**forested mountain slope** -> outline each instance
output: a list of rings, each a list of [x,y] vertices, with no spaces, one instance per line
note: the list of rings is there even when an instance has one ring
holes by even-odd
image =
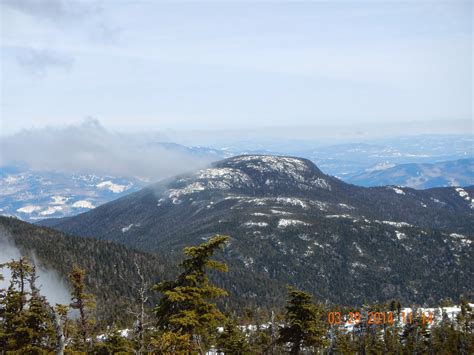
[[[96,240],[88,238],[74,237],[48,228],[35,226],[21,221],[15,218],[0,216],[0,229],[1,237],[6,239],[17,247],[22,255],[32,258],[45,268],[55,270],[65,285],[68,285],[68,276],[74,263],[87,271],[86,283],[88,291],[96,295],[98,318],[109,323],[114,320],[123,320],[130,316],[129,310],[135,303],[136,295],[133,287],[139,285],[139,279],[135,263],[139,266],[147,282],[152,284],[163,279],[167,270],[164,265],[164,261],[156,256],[128,248],[113,242]]]
[[[422,191],[394,186],[367,188],[351,185],[324,174],[309,160],[289,157],[261,156],[240,156],[220,161],[209,168],[156,184],[83,214],[64,220],[45,221],[51,226],[73,234],[115,241],[144,250],[170,253],[179,252],[183,246],[198,243],[216,233],[231,235],[231,243],[225,250],[225,257],[233,269],[239,270],[248,283],[242,286],[241,295],[261,295],[262,282],[254,282],[258,279],[281,283],[289,283],[313,292],[318,298],[352,304],[398,297],[409,302],[434,302],[448,296],[456,299],[461,293],[471,294],[474,274],[472,244],[474,225],[474,187],[458,188],[439,188]]]

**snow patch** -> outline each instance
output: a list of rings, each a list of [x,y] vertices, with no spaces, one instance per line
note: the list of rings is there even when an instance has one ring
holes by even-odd
[[[458,193],[459,196],[468,202],[470,202],[470,208],[473,209],[474,209],[474,197],[472,200],[468,192],[466,191],[462,188],[458,187],[459,188],[455,188],[455,189]]]
[[[458,192],[458,195],[462,198],[467,199],[465,200],[470,200],[470,196],[469,196],[468,192],[467,192],[462,188],[459,187],[454,189]]]
[[[51,206],[44,210],[39,213],[39,214],[43,216],[47,215],[51,215],[62,210],[62,207],[60,206]]]
[[[406,234],[399,231],[395,231],[397,239],[399,240],[406,239],[407,235],[406,237]]]
[[[125,233],[129,231],[134,225],[133,223],[129,225],[125,227],[124,227],[121,229],[122,233]]]
[[[205,190],[207,188],[200,182],[194,182],[181,189],[171,189],[168,191],[169,195],[169,198],[172,199],[174,204],[176,204],[175,200],[179,199],[181,196],[190,194]]]
[[[297,198],[279,197],[276,200],[277,203],[281,203],[281,204],[294,206],[304,208],[302,209],[306,209],[308,208],[308,204],[302,200]]]
[[[91,209],[95,208],[91,202],[86,200],[79,200],[72,204],[72,207],[75,208],[80,208]]]
[[[338,206],[343,208],[351,210],[355,208],[354,207],[343,203],[339,203]]]
[[[403,195],[405,195],[405,193],[400,187],[390,186],[389,188],[393,190],[396,194]]]
[[[308,245],[307,249],[304,254],[305,257],[308,257],[314,254],[314,250],[309,246]]]
[[[358,244],[354,242],[353,244],[359,254],[362,255],[364,254],[362,250]]]
[[[377,222],[389,225],[396,227],[412,227],[412,225],[408,223],[404,222],[385,221],[384,221],[375,221]]]
[[[289,226],[295,226],[300,225],[309,226],[310,224],[299,220],[291,219],[280,219],[278,223],[278,228],[285,228]]]
[[[41,207],[33,205],[28,205],[17,209],[16,211],[22,213],[30,214],[37,211],[41,210]]]
[[[334,215],[326,215],[325,218],[350,218],[350,219],[354,218],[353,216],[345,214],[340,215],[336,214],[332,214]]]
[[[258,222],[250,221],[245,223],[244,222],[243,226],[248,227],[267,227],[268,225],[268,223],[264,222]]]
[[[124,185],[116,184],[111,181],[104,181],[96,185],[97,188],[102,189],[107,189],[113,192],[114,193],[121,193],[128,189],[130,187],[126,185]]]
[[[473,242],[469,238],[461,234],[453,233],[451,233],[450,236],[452,238],[454,238],[459,241],[462,245],[467,246],[471,244]]]
[[[352,263],[351,264],[352,268],[361,268],[366,269],[367,267],[368,266],[364,264],[359,262],[354,262]]]
[[[286,215],[291,215],[292,213],[285,211],[273,209],[272,209],[269,211],[273,214]]]

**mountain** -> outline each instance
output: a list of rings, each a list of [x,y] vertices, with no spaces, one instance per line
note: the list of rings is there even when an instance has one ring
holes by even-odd
[[[472,150],[473,140],[471,136],[428,136],[400,137],[396,139],[385,139],[368,143],[350,143],[321,146],[321,142],[298,140],[281,140],[263,143],[252,140],[245,141],[215,148],[194,146],[189,147],[171,142],[149,141],[137,143],[140,152],[145,152],[152,157],[159,153],[188,157],[199,166],[205,166],[210,162],[242,154],[289,154],[304,157],[312,161],[329,174],[339,177],[347,182],[364,186],[399,185],[418,188],[439,187],[454,185],[464,186],[473,185]],[[14,216],[26,221],[33,222],[44,219],[73,216],[128,194],[139,190],[147,184],[137,171],[129,177],[110,176],[96,172],[82,173],[72,173],[52,171],[47,169],[37,170],[15,166],[0,166],[0,214]],[[443,163],[440,167],[437,162],[463,158],[457,163]]]
[[[0,168],[0,213],[17,217],[30,222],[53,217],[65,217],[77,214],[88,210],[134,191],[141,189],[146,184],[138,179],[124,178],[94,174],[82,174],[48,171],[37,171],[29,169],[10,166]]]
[[[75,237],[47,228],[36,226],[11,217],[0,217],[0,241],[11,244],[19,250],[19,254],[26,256],[34,260],[43,269],[52,270],[59,275],[59,284],[67,285],[68,275],[75,263],[87,271],[86,283],[88,291],[96,295],[98,316],[102,320],[109,324],[114,321],[120,320],[125,321],[129,316],[129,307],[134,305],[135,293],[133,287],[137,285],[139,278],[135,266],[135,262],[139,266],[146,281],[152,284],[170,274],[165,267],[168,263],[165,259],[146,253],[134,250],[113,242],[96,240],[88,238]],[[0,253],[7,260],[0,260],[0,262],[8,261],[13,257],[4,255],[6,249],[2,243],[3,249]],[[40,274],[39,285],[44,281]],[[50,294],[55,290],[44,290]]]
[[[28,168],[27,164],[15,161],[16,165],[0,165],[0,214],[14,216],[26,221],[32,222],[47,218],[67,217],[86,211],[140,189],[145,186],[150,176],[142,175],[138,172],[129,177],[116,176],[82,168],[86,173],[78,173],[63,171],[57,171],[43,167],[36,169]],[[222,159],[230,154],[223,151],[205,147],[188,147],[175,143],[147,141],[134,148],[147,155],[160,154],[164,156],[181,157],[187,157],[195,163],[195,167],[206,166],[209,162]],[[161,177],[170,176],[166,169],[157,169],[155,177]],[[184,171],[190,167],[184,167],[177,172]],[[147,160],[141,157],[142,161]]]
[[[461,160],[447,161],[430,164],[402,164],[393,166],[387,165],[378,165],[361,174],[356,175],[346,179],[351,183],[364,186],[379,186],[393,184],[414,188],[421,189],[446,186],[465,186],[474,185],[474,159],[459,159]]]
[[[351,182],[350,178],[356,175],[363,174],[366,170],[378,165],[392,166],[402,164],[414,163],[419,164],[429,164],[444,161],[473,158],[473,148],[474,140],[472,135],[427,135],[411,136],[410,135],[392,138],[377,139],[366,142],[357,142],[329,145],[317,145],[313,143],[315,147],[290,151],[291,155],[308,158],[328,174],[339,177],[347,182]],[[397,182],[390,182],[387,184],[394,184]]]
[[[224,252],[224,256],[234,274],[229,274],[230,282],[239,282],[239,296],[265,303],[265,295],[281,296],[270,292],[269,285],[292,284],[312,292],[320,299],[349,304],[398,298],[408,302],[436,302],[445,297],[457,298],[461,293],[472,294],[474,269],[472,244],[474,225],[474,187],[458,188],[438,188],[422,191],[394,186],[366,188],[348,184],[324,174],[309,160],[291,157],[255,156],[234,157],[215,163],[212,167],[155,184],[90,211],[64,220],[48,220],[41,222],[68,233],[113,241],[144,250],[172,255],[186,245],[196,244],[216,233],[231,235],[231,242]]]

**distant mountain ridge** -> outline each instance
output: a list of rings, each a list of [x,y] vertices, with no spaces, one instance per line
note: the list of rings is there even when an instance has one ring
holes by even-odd
[[[33,222],[41,219],[55,217],[65,217],[92,209],[97,206],[140,189],[147,184],[137,179],[91,174],[85,174],[48,171],[36,171],[25,168],[11,167],[0,167],[0,215],[15,216],[27,221]]]
[[[474,187],[429,189],[422,191],[394,186],[367,188],[351,185],[324,174],[310,160],[281,156],[252,155],[234,157],[215,163],[211,167],[161,182],[77,216],[62,220],[47,220],[42,223],[73,234],[115,241],[144,250],[175,254],[185,245],[196,244],[216,233],[231,235],[231,243],[225,250],[224,257],[234,271],[233,281],[241,281],[243,276],[247,282],[241,283],[239,295],[257,300],[268,291],[260,287],[264,283],[293,284],[309,290],[322,299],[353,304],[369,300],[400,298],[408,302],[435,302],[445,297],[457,298],[461,293],[471,294],[474,274],[472,241],[474,226]]]
[[[427,164],[413,163],[390,166],[386,169],[382,168],[368,171],[348,178],[347,181],[354,184],[364,186],[380,186],[394,184],[419,189],[448,186],[467,186],[474,185],[474,159],[460,159],[458,160]]]
[[[180,144],[147,139],[136,143],[143,152],[155,152],[188,157],[199,166],[205,166],[210,162],[241,154],[290,155],[303,157],[311,160],[327,174],[335,176],[347,182],[367,186],[397,185],[420,188],[440,187],[454,185],[467,186],[472,185],[472,164],[455,164],[454,159],[473,159],[473,138],[467,135],[455,136],[410,136],[393,139],[374,140],[369,143],[350,143],[322,146],[317,142],[298,140],[266,142],[256,141],[245,141],[216,148],[201,146],[187,146]],[[34,222],[42,219],[64,217],[75,215],[140,189],[146,185],[148,180],[137,171],[129,173],[134,177],[125,178],[87,170],[87,173],[72,173],[52,171],[45,167],[35,170],[13,166],[0,166],[0,214],[15,216],[23,220]],[[434,169],[426,168],[425,164],[431,164],[452,159],[454,164],[445,164]],[[393,171],[374,171],[397,166]],[[418,164],[415,168],[403,164]],[[159,173],[153,180],[160,178]]]

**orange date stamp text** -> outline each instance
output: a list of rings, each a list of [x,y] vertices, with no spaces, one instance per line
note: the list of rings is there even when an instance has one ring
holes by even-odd
[[[390,311],[386,312],[381,311],[373,312],[367,312],[365,317],[362,317],[361,313],[356,311],[357,312],[348,312],[347,314],[343,314],[340,312],[328,312],[328,316],[327,319],[329,324],[358,324],[364,321],[369,325],[388,324],[393,324],[396,322],[407,323],[414,324],[412,323],[432,324],[433,320],[433,312],[418,312],[418,317],[411,312],[407,312],[395,313]]]

